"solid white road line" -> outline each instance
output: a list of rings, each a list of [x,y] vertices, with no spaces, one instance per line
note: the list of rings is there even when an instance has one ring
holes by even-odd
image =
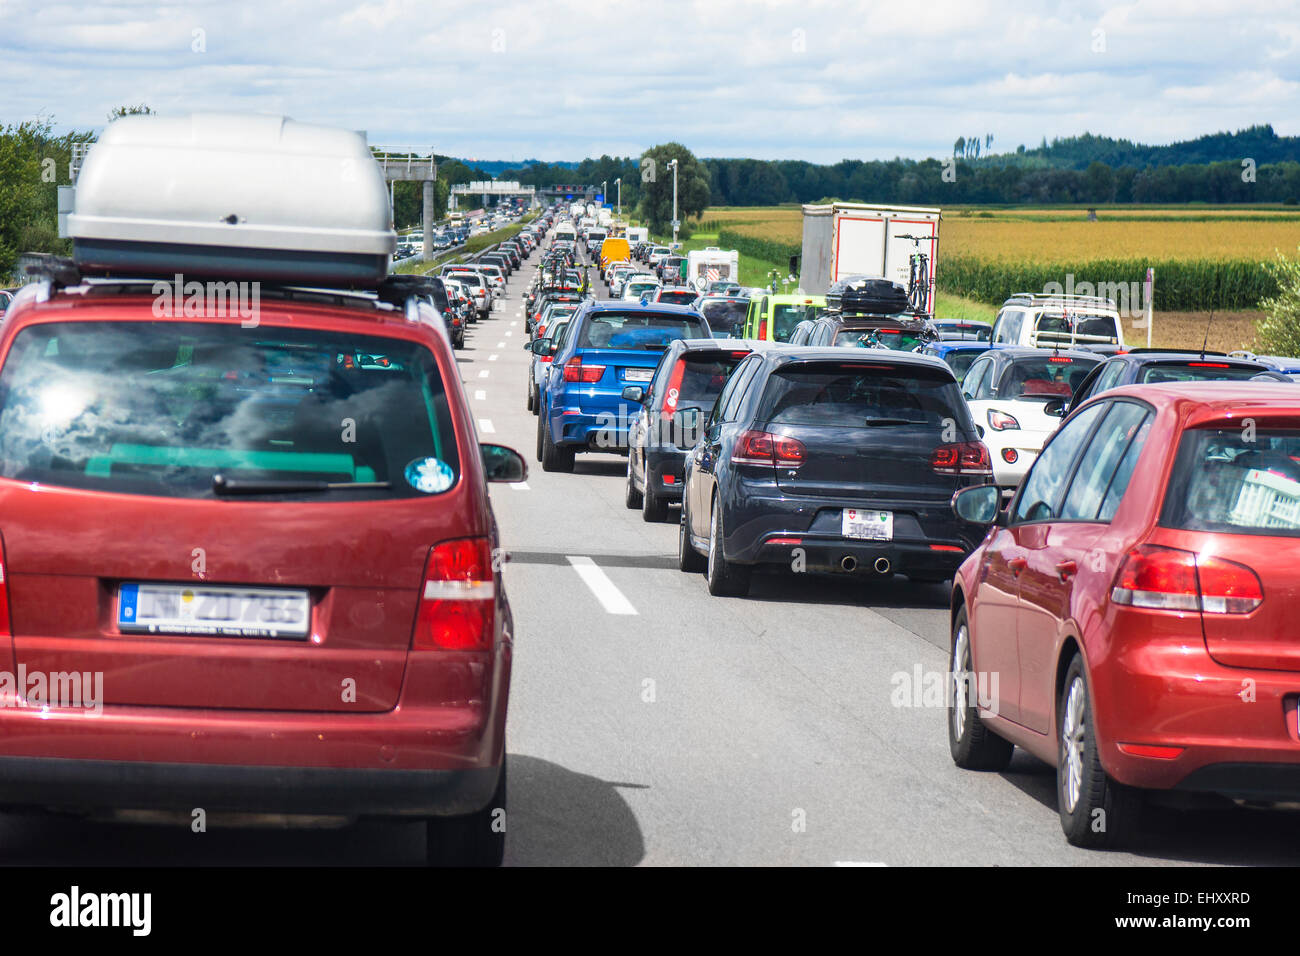
[[[638,615],[636,609],[590,557],[582,556],[566,556],[566,558],[608,613],[619,615]]]
[[[495,429],[490,419],[480,419],[478,421],[479,431],[484,434],[488,434],[495,433]]]

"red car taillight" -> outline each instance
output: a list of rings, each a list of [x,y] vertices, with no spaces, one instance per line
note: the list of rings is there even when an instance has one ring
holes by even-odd
[[[1019,424],[1017,419],[1013,416],[1001,411],[994,409],[987,410],[987,419],[991,428],[998,430],[1019,429]]]
[[[495,591],[488,538],[472,538],[442,542],[433,548],[423,584],[412,645],[412,650],[483,650],[491,647],[495,629]]]
[[[583,365],[581,356],[574,356],[565,365],[563,373],[563,381],[568,382],[589,384],[599,382],[605,371],[605,365]]]
[[[679,359],[675,367],[665,390],[662,408],[662,414],[670,418],[675,413],[680,395],[680,387],[683,380],[686,364],[685,359]]]
[[[1201,556],[1185,550],[1143,544],[1130,550],[1112,588],[1111,599],[1114,603],[1141,608],[1225,614],[1246,614],[1258,608],[1263,601],[1262,584],[1253,570],[1244,565],[1213,556]]]
[[[987,447],[981,442],[962,442],[941,445],[934,449],[931,459],[931,467],[936,472],[947,474],[978,475],[992,476],[991,460]]]
[[[802,442],[792,438],[771,433],[751,430],[743,433],[738,438],[732,454],[731,461],[736,464],[746,464],[796,467],[804,462],[806,455],[806,449]]]

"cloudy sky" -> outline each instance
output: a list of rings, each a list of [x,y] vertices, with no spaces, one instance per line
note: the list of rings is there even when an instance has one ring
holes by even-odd
[[[837,160],[949,154],[956,137],[994,135],[994,151],[1086,131],[1158,144],[1269,121],[1280,134],[1300,134],[1300,4],[1295,0],[1142,0],[1126,3],[964,0],[900,0],[857,3],[816,0],[711,0],[627,3],[622,0],[479,0],[473,4],[422,0],[263,0],[259,3],[0,0],[0,124],[51,115],[59,129],[100,128],[112,107],[143,102],[166,114],[215,109],[266,112],[368,131],[372,144],[429,144],[442,153],[485,159],[578,159],[599,154],[636,155],[649,145],[676,138],[700,155]]]

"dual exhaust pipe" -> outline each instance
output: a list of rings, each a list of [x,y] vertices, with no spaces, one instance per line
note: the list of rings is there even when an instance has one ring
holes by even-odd
[[[858,566],[858,561],[853,555],[845,555],[841,560],[840,565],[841,569],[846,572],[853,572],[857,570]],[[874,562],[873,567],[876,572],[883,575],[890,573],[891,567],[890,561],[884,557],[879,557]]]

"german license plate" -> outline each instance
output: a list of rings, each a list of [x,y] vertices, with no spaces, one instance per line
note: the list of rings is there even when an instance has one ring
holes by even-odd
[[[141,583],[122,583],[118,589],[117,620],[120,631],[131,633],[179,634],[263,638],[307,638],[310,628],[310,600],[306,589],[274,589]]]
[[[653,369],[647,368],[628,368],[624,370],[624,380],[638,382],[649,382],[653,377]]]
[[[842,536],[846,538],[886,541],[892,540],[893,520],[893,512],[885,511],[850,509],[845,508],[842,512]]]

